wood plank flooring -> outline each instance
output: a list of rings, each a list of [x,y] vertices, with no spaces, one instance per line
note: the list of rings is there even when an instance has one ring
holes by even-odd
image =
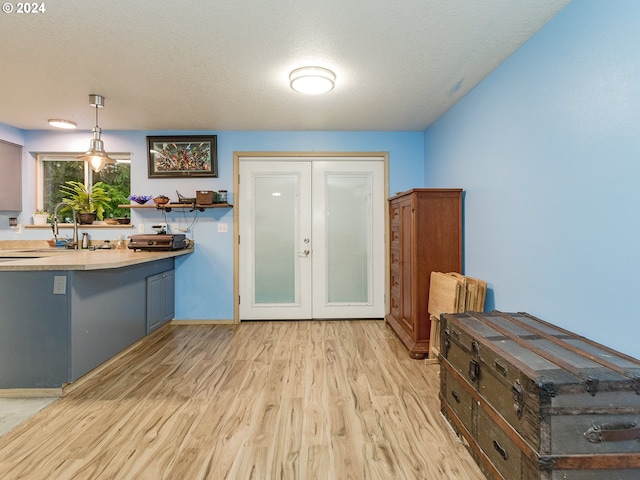
[[[409,358],[403,345],[382,321],[317,321],[309,322],[245,322],[238,325],[212,326],[165,326],[106,367],[91,374],[77,388],[0,438],[0,476],[3,480],[26,479],[66,480],[95,479],[298,479],[360,479],[480,480],[485,478],[438,411],[439,367]]]

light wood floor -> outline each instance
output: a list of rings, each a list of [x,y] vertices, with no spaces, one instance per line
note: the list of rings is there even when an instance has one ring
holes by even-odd
[[[0,476],[3,480],[26,479],[153,479],[302,479],[364,479],[477,480],[485,478],[438,412],[439,367],[412,360],[394,334],[382,321],[329,321],[321,322],[248,322],[235,326],[166,326],[121,356],[118,360],[82,381],[80,386],[0,438]]]

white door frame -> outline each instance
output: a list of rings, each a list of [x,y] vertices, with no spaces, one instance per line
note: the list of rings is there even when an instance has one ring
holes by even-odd
[[[239,194],[242,183],[239,174],[240,158],[260,161],[268,161],[275,158],[293,157],[307,159],[323,159],[331,160],[337,157],[359,159],[384,160],[384,198],[389,198],[388,156],[388,152],[234,152],[233,168],[234,186],[233,184],[234,241],[234,323],[240,323],[239,308],[239,240],[239,208]],[[385,314],[388,313],[388,300],[387,296],[389,277],[389,267],[388,248],[389,240],[388,215],[384,214],[385,229],[384,243],[385,259],[385,285],[384,306]]]

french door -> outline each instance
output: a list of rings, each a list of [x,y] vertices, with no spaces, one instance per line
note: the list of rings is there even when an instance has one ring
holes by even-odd
[[[260,160],[240,157],[239,218],[240,246],[239,250],[240,294],[240,320],[266,319],[382,318],[384,314],[384,224],[385,204],[383,159],[335,158],[320,158],[289,157]]]

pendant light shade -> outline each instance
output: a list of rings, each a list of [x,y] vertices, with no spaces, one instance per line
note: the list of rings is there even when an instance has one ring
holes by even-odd
[[[93,170],[97,172],[101,171],[106,165],[113,165],[117,163],[116,160],[109,157],[104,148],[104,144],[101,138],[101,133],[102,131],[98,125],[98,108],[104,107],[104,97],[100,95],[90,94],[89,97],[91,106],[95,107],[96,111],[96,124],[93,130],[93,138],[90,143],[90,149],[84,154],[76,158],[88,162]]]

